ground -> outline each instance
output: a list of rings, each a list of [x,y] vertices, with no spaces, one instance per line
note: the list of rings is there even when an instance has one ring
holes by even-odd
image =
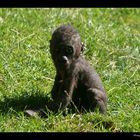
[[[12,9],[4,8],[0,10],[0,89],[0,132],[24,132],[26,131],[31,132],[133,132],[140,131],[140,9],[128,8],[63,8],[26,8]],[[50,114],[48,118],[29,118],[23,115],[23,111],[27,108],[43,107],[50,96],[50,92],[53,85],[55,73],[55,69],[50,56],[49,49],[49,41],[54,30],[59,26],[70,22],[80,32],[82,40],[86,47],[84,54],[85,58],[89,61],[91,65],[95,67],[101,78],[105,87],[108,97],[107,112],[107,116],[100,115],[98,111],[92,112],[88,112],[83,114],[71,113],[64,117],[61,113],[55,114]]]

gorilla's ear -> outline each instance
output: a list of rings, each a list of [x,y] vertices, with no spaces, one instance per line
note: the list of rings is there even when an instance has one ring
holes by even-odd
[[[82,54],[85,48],[85,46],[83,42],[81,42],[81,50]]]

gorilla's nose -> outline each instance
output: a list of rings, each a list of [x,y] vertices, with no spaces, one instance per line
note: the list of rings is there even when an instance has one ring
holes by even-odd
[[[66,56],[62,56],[62,61],[66,64],[68,62],[68,58]]]

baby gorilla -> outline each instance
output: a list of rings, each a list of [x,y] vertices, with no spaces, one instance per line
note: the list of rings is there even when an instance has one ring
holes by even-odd
[[[47,105],[48,109],[54,112],[56,112],[60,109],[61,110],[65,110],[69,105],[73,105],[79,110],[87,110],[94,111],[96,107],[98,107],[100,112],[104,114],[106,113],[106,109],[107,99],[105,91],[102,83],[100,78],[96,72],[82,56],[81,54],[83,50],[83,44],[81,43],[80,36],[77,30],[75,29],[70,25],[62,25],[55,30],[50,41],[50,52],[56,69],[56,73],[55,80],[51,93],[53,101],[49,104]],[[30,114],[30,110],[27,110],[26,113]]]
[[[102,83],[100,78],[96,72],[86,61],[81,55],[81,53],[83,50],[83,44],[81,43],[80,36],[77,30],[75,29],[70,25],[63,25],[61,26],[55,30],[50,41],[50,51],[54,64],[56,68],[56,75],[54,85],[52,91],[51,91],[53,102],[49,107],[51,110],[56,111],[59,109],[64,109],[70,105],[71,103],[75,105],[78,109],[84,108],[85,110],[89,110],[93,111],[96,107],[99,107],[100,112],[105,114],[106,112],[107,97]]]

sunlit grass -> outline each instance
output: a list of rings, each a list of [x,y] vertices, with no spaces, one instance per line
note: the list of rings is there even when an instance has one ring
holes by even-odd
[[[97,132],[121,132],[140,131],[140,52],[140,9],[104,8],[90,8],[86,9],[82,8],[77,9],[70,8],[58,9],[40,8],[12,9],[0,9],[0,88],[0,131],[4,132],[7,131],[33,131],[38,132],[42,131],[49,132]],[[85,58],[94,66],[101,77],[108,95],[108,108],[107,115],[103,116],[96,112],[94,113],[90,112],[82,114],[68,114],[67,116],[50,114],[48,118],[28,118],[23,115],[23,109],[30,107],[43,107],[49,96],[54,81],[55,71],[49,52],[49,42],[52,33],[59,25],[69,23],[76,27],[80,33],[83,42],[86,46],[84,54]]]

